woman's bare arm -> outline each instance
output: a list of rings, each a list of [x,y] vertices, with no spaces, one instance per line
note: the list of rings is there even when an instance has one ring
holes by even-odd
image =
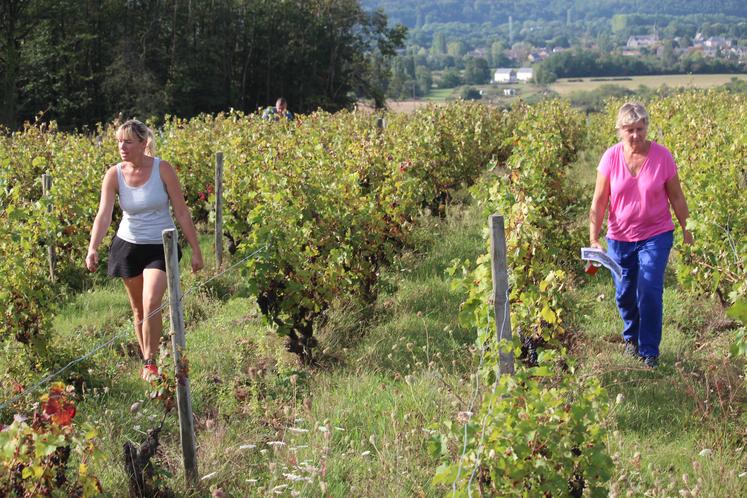
[[[86,260],[86,266],[89,271],[95,271],[98,264],[98,257],[97,250],[107,231],[111,223],[115,196],[117,188],[116,166],[112,166],[107,171],[102,182],[100,201],[98,210],[92,227],[91,234]]]
[[[675,175],[665,182],[665,186],[669,201],[674,211],[676,217],[683,231],[683,240],[685,244],[693,244],[693,236],[687,229],[687,220],[689,216],[689,212],[687,203],[677,172]]]
[[[180,227],[192,250],[192,260],[191,265],[194,272],[198,271],[204,266],[196,230],[189,209],[186,204],[182,190],[176,173],[171,165],[165,161],[160,161],[160,168],[161,177],[164,183],[171,202],[175,217]]]
[[[610,193],[610,185],[609,178],[598,171],[597,174],[594,193],[589,214],[589,241],[591,247],[603,248],[599,242],[599,236],[608,202]]]

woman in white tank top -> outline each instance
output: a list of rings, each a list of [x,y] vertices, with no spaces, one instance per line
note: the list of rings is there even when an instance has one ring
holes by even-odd
[[[194,273],[204,266],[195,228],[175,171],[169,163],[154,156],[153,132],[138,120],[129,120],[117,129],[118,149],[123,162],[109,168],[104,177],[99,207],[92,229],[86,263],[89,271],[96,271],[98,264],[98,248],[111,223],[115,197],[118,195],[123,218],[111,246],[108,273],[123,279],[134,315],[135,330],[144,362],[141,378],[148,380],[160,374],[155,360],[162,331],[161,312],[154,312],[160,307],[167,285],[161,230],[175,227],[169,209],[169,203],[186,239],[192,249],[191,264]]]

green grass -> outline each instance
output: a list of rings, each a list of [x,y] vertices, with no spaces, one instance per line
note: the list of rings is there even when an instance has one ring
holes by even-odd
[[[423,97],[423,100],[430,101],[445,101],[454,98],[459,95],[458,91],[452,88],[445,88],[441,89],[434,89],[429,92],[427,96]]]

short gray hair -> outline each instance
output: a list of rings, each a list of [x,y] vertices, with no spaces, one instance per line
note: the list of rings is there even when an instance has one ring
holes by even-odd
[[[641,103],[629,102],[621,106],[618,112],[616,123],[616,129],[620,129],[625,126],[631,125],[642,121],[646,127],[648,127],[649,121],[649,115],[645,108]]]

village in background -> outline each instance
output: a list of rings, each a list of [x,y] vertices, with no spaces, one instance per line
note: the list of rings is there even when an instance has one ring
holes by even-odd
[[[674,87],[707,87],[730,85],[732,90],[742,89],[747,71],[747,8],[729,4],[720,11],[713,2],[664,2],[655,6],[621,1],[597,4],[581,1],[522,2],[521,7],[504,2],[465,2],[462,7],[449,2],[426,3],[420,0],[404,0],[396,5],[388,0],[366,0],[363,4],[386,9],[391,22],[403,22],[409,30],[406,45],[396,53],[387,87],[390,108],[410,107],[418,102],[437,102],[461,99],[478,99],[498,105],[506,105],[518,98],[531,101],[559,96],[571,97],[574,104],[593,111],[601,94],[616,96],[647,92]]]

